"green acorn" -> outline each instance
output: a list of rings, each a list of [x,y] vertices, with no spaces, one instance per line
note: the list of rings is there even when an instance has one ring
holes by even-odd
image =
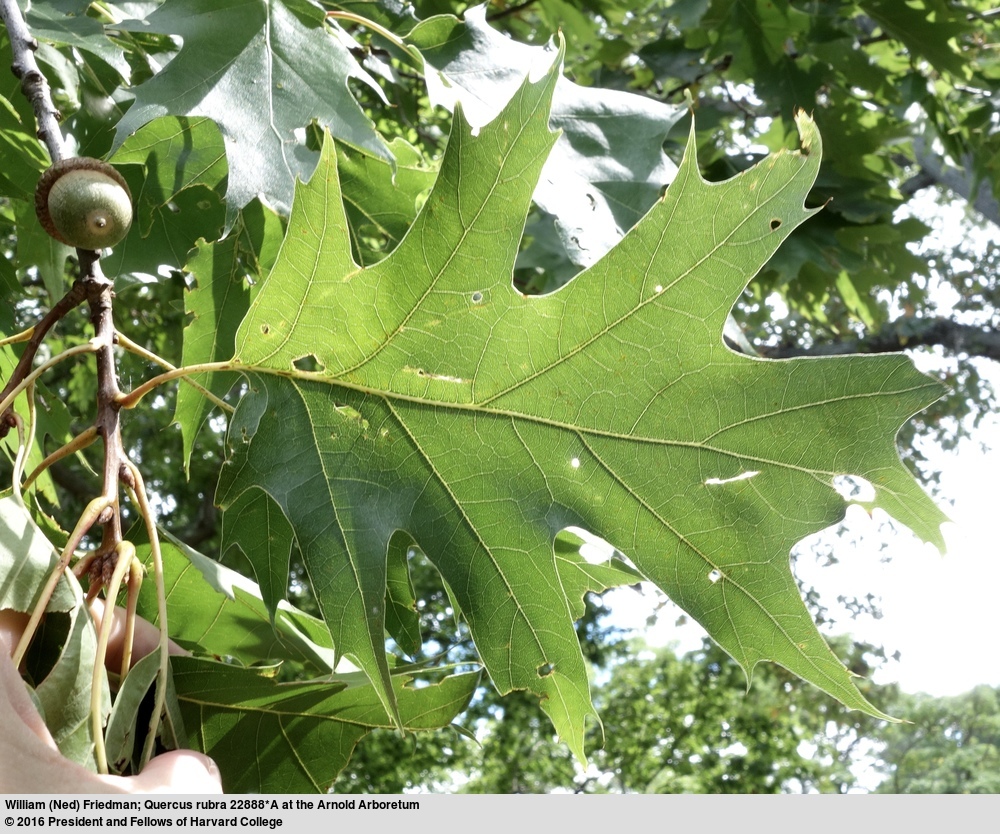
[[[36,214],[43,228],[58,241],[75,248],[98,250],[114,246],[126,236],[132,220],[132,200],[130,191],[123,177],[111,166],[100,160],[87,157],[75,157],[55,162],[40,178],[35,193]]]

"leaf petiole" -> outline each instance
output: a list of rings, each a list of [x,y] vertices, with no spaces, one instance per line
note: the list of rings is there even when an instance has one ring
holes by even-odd
[[[44,373],[67,359],[77,355],[96,352],[105,346],[103,340],[95,338],[83,344],[77,345],[64,351],[38,366],[17,385],[8,394],[0,403],[0,414],[5,413],[11,406],[19,395],[35,382]]]
[[[121,332],[116,331],[116,343],[123,348],[139,356],[164,368],[169,372],[180,370],[165,359],[135,343]],[[183,375],[182,380],[197,390],[217,406],[230,413],[235,412],[235,408],[189,377]],[[123,405],[122,407],[130,408],[130,405]]]
[[[131,498],[138,508],[145,524],[150,544],[150,551],[153,564],[157,601],[159,636],[158,650],[160,662],[157,677],[153,710],[140,764],[140,769],[145,766],[152,756],[159,727],[165,706],[167,682],[169,671],[169,640],[167,618],[166,595],[162,557],[156,525],[140,471],[136,465],[130,461],[124,461],[134,485],[128,487]]]
[[[48,467],[62,459],[91,445],[99,435],[94,425],[79,434],[59,449],[51,453],[41,462],[35,468],[25,480],[21,488],[26,490]]]
[[[105,775],[109,773],[103,734],[103,717],[101,708],[102,698],[101,676],[104,670],[107,648],[115,611],[115,601],[126,571],[130,571],[135,558],[135,547],[131,542],[123,541],[116,546],[117,561],[111,578],[108,583],[104,607],[102,615],[92,679],[90,711],[98,772]],[[127,670],[126,666],[122,671],[123,678]]]
[[[19,483],[22,472],[25,459],[27,455],[27,445],[25,435],[23,419],[19,415],[15,414],[11,417],[17,429],[18,439],[18,447],[14,462],[12,480],[12,490],[13,496],[18,503],[23,507],[23,499]]]
[[[76,549],[83,537],[96,522],[106,509],[114,505],[114,497],[100,496],[91,501],[81,515],[62,552],[59,561],[51,573],[30,616],[28,623],[12,656],[15,666],[19,666],[30,643],[58,582],[67,567]]]
[[[130,563],[130,576],[127,585],[128,589],[126,613],[126,624],[122,655],[122,661],[120,674],[121,680],[125,677],[131,667],[131,662],[134,640],[136,612],[139,592],[144,575],[142,566],[138,559],[133,558]]]
[[[174,368],[152,378],[126,394],[121,395],[117,401],[119,408],[124,409],[133,409],[145,395],[160,385],[175,379],[182,379],[193,374],[199,373],[223,371],[235,371],[240,368],[229,362],[214,362]],[[234,411],[233,407],[211,394],[212,401],[229,411]],[[207,394],[210,392],[202,391]]]
[[[332,10],[325,13],[327,18],[355,23],[376,33],[390,42],[406,53],[409,57],[415,61],[418,67],[422,66],[423,60],[418,50],[407,44],[399,37],[375,22],[360,15],[344,10]]]
[[[8,345],[14,344],[30,340],[36,330],[34,325],[25,330],[0,340],[0,347],[4,347]]]

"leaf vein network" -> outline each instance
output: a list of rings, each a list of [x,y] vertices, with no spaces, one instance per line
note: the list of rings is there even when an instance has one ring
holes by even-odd
[[[655,519],[675,536],[686,547],[713,569],[721,572],[720,583],[723,596],[728,587],[740,593],[753,604],[786,640],[789,645],[794,647],[805,660],[821,675],[828,678],[803,650],[799,649],[794,640],[780,623],[779,618],[769,612],[763,602],[715,562],[651,506],[644,498],[633,491],[609,464],[608,465],[582,435],[578,435],[583,444],[608,475]],[[723,605],[728,615],[729,607],[723,597]],[[734,632],[740,633],[734,628]]]
[[[704,264],[717,256],[717,252],[729,243],[730,239],[756,216],[756,211],[738,222],[726,237],[719,239],[713,232],[714,244],[701,258],[674,278],[661,290],[640,300],[627,311],[543,367],[530,373],[506,388],[496,392],[481,401],[481,406],[505,396],[571,359],[625,323],[646,306],[657,301],[669,290],[701,268]],[[664,244],[664,239],[671,226],[670,222],[680,203],[679,199],[672,203],[670,216],[663,226],[643,276],[642,288],[648,286],[652,265]],[[600,266],[603,261],[599,261],[576,277],[571,283],[576,283]],[[758,205],[757,211],[778,196],[774,195]],[[709,187],[716,184],[707,183],[696,173],[699,183]],[[532,299],[526,298],[526,303],[532,303]]]
[[[547,653],[537,636],[531,622],[507,577],[495,557],[492,550],[483,539],[478,528],[465,511],[465,505],[453,492],[447,479],[439,472],[430,455],[425,452],[422,445],[410,429],[400,413],[394,408],[391,401],[386,397],[386,404],[402,429],[406,434],[429,470],[452,502],[458,515],[466,525],[494,567],[497,574],[503,582],[509,598],[514,604],[519,615],[523,621],[528,626],[540,655],[546,657]],[[508,659],[513,668],[514,658],[512,654],[514,641],[512,631],[507,645]],[[510,629],[514,628],[515,622],[512,618]]]
[[[462,222],[462,231],[457,242],[448,254],[443,264],[432,277],[428,284],[411,308],[401,319],[392,332],[386,333],[385,338],[365,357],[350,367],[344,369],[341,373],[351,373],[376,359],[406,327],[408,323],[418,312],[426,300],[434,291],[442,277],[449,269],[454,260],[459,256],[469,235],[474,231],[479,219],[491,204],[487,197],[480,204],[469,223]],[[407,240],[420,223],[415,223],[407,232],[402,242],[384,261],[387,268],[395,265],[399,253],[404,250]],[[493,193],[502,179],[512,155],[508,153],[497,170],[489,194]],[[422,255],[425,265],[430,273],[426,247],[427,235],[421,238]],[[515,137],[511,145],[517,144],[527,128],[528,122],[519,126]],[[434,194],[433,190],[421,213],[421,220]],[[462,156],[459,152],[457,158],[460,166],[462,160]],[[460,167],[457,175],[461,181],[462,173]],[[461,216],[462,209],[459,202],[458,211]],[[460,142],[465,138],[459,134]]]

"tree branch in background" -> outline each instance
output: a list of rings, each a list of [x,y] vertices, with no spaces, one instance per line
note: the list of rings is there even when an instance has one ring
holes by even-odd
[[[0,394],[0,400],[5,399],[7,395],[17,387],[31,371],[38,349],[51,327],[73,309],[81,304],[86,298],[86,286],[78,279],[64,297],[58,301],[40,321],[33,327],[32,334],[14,370]],[[13,406],[0,416],[0,438],[4,438],[14,424]]]
[[[493,21],[501,19],[508,16],[513,15],[534,4],[537,0],[524,0],[524,2],[517,3],[495,12],[491,13],[487,16],[487,20]]]
[[[956,168],[946,165],[941,157],[929,151],[922,139],[918,138],[913,141],[915,161],[919,168],[918,173],[902,184],[899,189],[904,196],[909,197],[923,188],[933,185],[941,186],[967,201],[982,217],[1000,227],[1000,205],[988,181],[976,182],[970,174],[967,159],[965,168]]]
[[[888,324],[876,333],[857,338],[805,347],[795,345],[757,346],[759,355],[769,358],[788,358],[806,356],[825,356],[861,353],[877,353],[898,352],[918,347],[939,346],[951,352],[987,358],[1000,362],[1000,332],[994,329],[962,324],[946,318],[937,317],[933,318],[903,318]]]

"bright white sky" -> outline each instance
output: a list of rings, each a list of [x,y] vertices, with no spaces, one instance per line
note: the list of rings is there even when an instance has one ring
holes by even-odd
[[[1000,583],[1000,564],[997,529],[997,475],[1000,471],[1000,422],[994,414],[988,427],[977,433],[977,440],[988,445],[991,451],[984,453],[976,441],[967,442],[953,454],[937,453],[930,459],[942,472],[940,496],[954,501],[952,508],[941,503],[953,522],[944,526],[947,550],[943,557],[936,550],[904,535],[890,546],[891,561],[882,565],[876,551],[880,538],[874,530],[870,547],[845,553],[845,565],[829,570],[815,568],[806,576],[825,592],[830,587],[834,599],[841,588],[850,588],[855,595],[869,588],[882,599],[883,619],[858,622],[854,633],[902,654],[899,662],[891,664],[874,678],[879,682],[897,681],[905,691],[922,691],[937,695],[959,694],[980,683],[1000,686],[1000,653],[996,646],[996,596]]]

